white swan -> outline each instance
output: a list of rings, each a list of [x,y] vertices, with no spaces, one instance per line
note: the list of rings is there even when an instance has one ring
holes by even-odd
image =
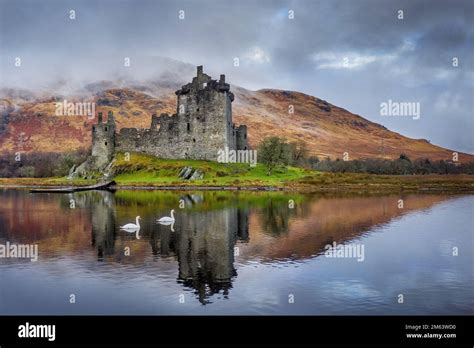
[[[174,215],[173,213],[175,212],[173,208],[170,213],[171,215],[171,217],[165,216],[156,221],[161,224],[171,223],[175,221]]]
[[[127,230],[125,231],[131,232],[135,232],[135,230],[140,229],[140,226],[139,221],[141,218],[142,217],[138,216],[136,218],[136,224],[130,223],[123,226],[120,226],[120,229]]]

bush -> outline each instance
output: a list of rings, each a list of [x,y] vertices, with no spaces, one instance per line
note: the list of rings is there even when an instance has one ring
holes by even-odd
[[[88,151],[84,150],[77,151],[64,153],[22,153],[20,162],[15,160],[15,154],[7,154],[0,157],[0,177],[41,177],[64,176],[68,175],[70,169],[73,165],[82,163],[87,157]]]
[[[32,166],[23,166],[18,169],[18,176],[21,177],[34,177],[35,175],[35,168]]]
[[[387,175],[412,175],[416,174],[420,175],[433,174],[474,174],[474,162],[458,164],[441,160],[437,161],[431,161],[428,159],[418,159],[412,162],[405,154],[401,154],[399,158],[395,160],[381,159],[363,159],[348,161],[342,161],[338,160],[332,161],[328,159],[327,160],[314,162],[311,167],[320,171],[342,173],[348,172],[355,173],[382,174]]]
[[[258,149],[258,157],[259,161],[265,165],[267,169],[267,175],[271,175],[274,170],[279,167],[285,167],[290,164],[292,158],[290,145],[282,138],[276,137],[268,137],[263,140]]]

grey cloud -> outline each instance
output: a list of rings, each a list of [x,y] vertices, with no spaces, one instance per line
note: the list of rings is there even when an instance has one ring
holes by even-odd
[[[446,0],[372,0],[232,1],[218,0],[196,1],[146,0],[128,1],[94,0],[66,1],[0,0],[0,69],[2,85],[17,85],[30,88],[58,85],[57,81],[77,81],[77,85],[89,81],[117,78],[126,79],[150,79],[168,69],[168,65],[155,57],[165,56],[194,65],[201,64],[212,74],[225,73],[231,82],[251,89],[268,88],[294,89],[321,97],[404,134],[420,138],[428,138],[434,143],[468,152],[474,152],[474,140],[472,136],[473,49],[474,35],[474,3],[469,0],[450,1]],[[421,100],[426,106],[420,123],[384,119],[377,115],[379,102],[388,99]],[[329,53],[338,58],[345,53],[374,58],[356,69],[318,69],[313,56],[319,53]],[[250,59],[249,52],[257,48],[269,59],[260,61]],[[132,57],[132,68],[125,73],[122,68],[123,57]],[[13,59],[20,55],[24,63],[21,69],[13,68]],[[77,19],[71,22],[67,17],[69,9],[76,9]],[[460,58],[460,67],[452,68],[451,62],[453,56]],[[178,10],[185,10],[186,20],[178,20]],[[289,20],[286,15],[290,9],[295,11],[295,20]],[[233,67],[233,57],[240,57],[240,68]],[[398,20],[396,16],[399,9],[404,11],[404,20]],[[400,51],[409,42],[413,49]],[[444,116],[454,110],[456,115]]]

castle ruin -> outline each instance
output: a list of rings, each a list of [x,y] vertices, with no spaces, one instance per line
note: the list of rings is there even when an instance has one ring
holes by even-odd
[[[110,163],[117,151],[126,152],[139,152],[153,155],[160,158],[173,159],[217,160],[219,150],[248,150],[247,129],[245,125],[236,126],[232,120],[232,104],[234,97],[229,84],[225,82],[225,75],[220,75],[220,80],[214,80],[208,75],[203,72],[203,66],[197,66],[197,75],[191,82],[183,86],[176,92],[177,100],[176,114],[170,115],[166,114],[152,115],[150,128],[146,129],[128,128],[123,128],[117,133],[113,113],[109,111],[107,121],[103,122],[102,112],[98,116],[98,123],[93,126],[92,133],[92,149],[88,164],[85,163],[77,168],[83,173],[85,168],[101,172]]]

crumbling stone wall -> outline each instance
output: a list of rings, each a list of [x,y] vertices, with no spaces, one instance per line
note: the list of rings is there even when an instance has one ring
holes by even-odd
[[[236,133],[236,149],[239,150],[247,150],[248,148],[247,135],[247,126],[245,125],[241,125],[237,128]]]

